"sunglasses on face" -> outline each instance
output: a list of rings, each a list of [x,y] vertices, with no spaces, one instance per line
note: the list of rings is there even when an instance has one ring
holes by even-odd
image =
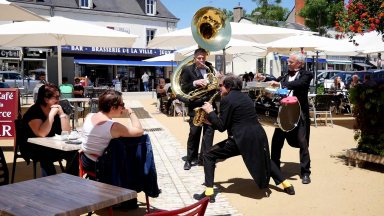
[[[223,87],[224,85],[223,84],[219,84],[219,87]]]

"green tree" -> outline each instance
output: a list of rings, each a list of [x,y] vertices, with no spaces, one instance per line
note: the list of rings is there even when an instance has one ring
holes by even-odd
[[[284,8],[280,6],[281,0],[276,0],[271,3],[272,1],[264,0],[252,0],[252,1],[257,3],[258,7],[253,10],[251,14],[245,16],[256,21],[259,23],[270,25],[276,25],[276,21],[285,21],[286,17],[289,14],[288,9]]]
[[[327,28],[334,27],[336,18],[336,14],[343,10],[343,0],[307,0],[305,5],[299,13],[299,15],[305,18],[305,25],[313,31],[317,31],[321,35],[325,35],[327,32]]]
[[[350,0],[346,6],[345,10],[341,11],[337,16],[335,26],[336,24],[336,30],[340,32],[342,37],[346,35],[352,39],[356,33],[362,33],[376,30],[384,35],[384,2],[381,0]]]
[[[231,22],[233,22],[234,17],[233,16],[233,12],[234,11],[230,10],[219,8],[219,10],[223,11],[223,12],[227,17],[227,19]]]

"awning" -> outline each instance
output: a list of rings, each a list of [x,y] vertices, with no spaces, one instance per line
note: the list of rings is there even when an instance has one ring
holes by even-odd
[[[113,65],[124,66],[150,66],[165,67],[169,66],[170,67],[176,67],[178,63],[174,62],[148,62],[140,61],[120,60],[100,59],[76,59],[75,58],[74,63],[78,64],[82,64],[101,65]]]
[[[348,60],[339,60],[327,59],[327,63],[330,64],[343,64],[348,65],[352,63],[352,61]]]
[[[321,63],[327,63],[327,60],[322,58],[318,58],[318,62]],[[287,61],[288,58],[290,58],[286,56],[282,56],[280,57],[281,61]],[[306,62],[312,62],[312,58],[306,58]],[[316,62],[316,58],[314,58],[315,60]]]
[[[373,66],[363,63],[353,63],[353,64],[363,67],[369,67],[369,68]]]

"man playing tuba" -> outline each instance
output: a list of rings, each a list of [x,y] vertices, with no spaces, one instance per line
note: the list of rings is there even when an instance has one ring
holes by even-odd
[[[185,65],[182,69],[180,76],[181,87],[182,91],[188,93],[200,91],[212,91],[212,94],[207,94],[195,100],[189,100],[188,105],[188,110],[190,130],[187,145],[187,158],[184,166],[184,170],[189,170],[192,165],[202,164],[202,155],[209,150],[213,143],[214,131],[211,126],[204,124],[201,126],[196,126],[192,123],[195,116],[194,108],[203,106],[205,101],[208,101],[215,91],[217,91],[216,87],[210,90],[213,84],[209,77],[215,76],[215,71],[211,63],[207,62],[206,59],[208,54],[206,50],[201,48],[197,48],[194,53],[194,59],[193,64]],[[202,129],[203,130],[203,134],[200,157],[199,157],[198,152],[201,134]]]

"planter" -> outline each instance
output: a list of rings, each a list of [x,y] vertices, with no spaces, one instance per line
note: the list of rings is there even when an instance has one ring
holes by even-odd
[[[379,155],[374,155],[358,151],[357,149],[348,149],[346,153],[346,163],[347,165],[356,166],[361,168],[363,167],[365,162],[370,162],[384,165],[384,157]]]

